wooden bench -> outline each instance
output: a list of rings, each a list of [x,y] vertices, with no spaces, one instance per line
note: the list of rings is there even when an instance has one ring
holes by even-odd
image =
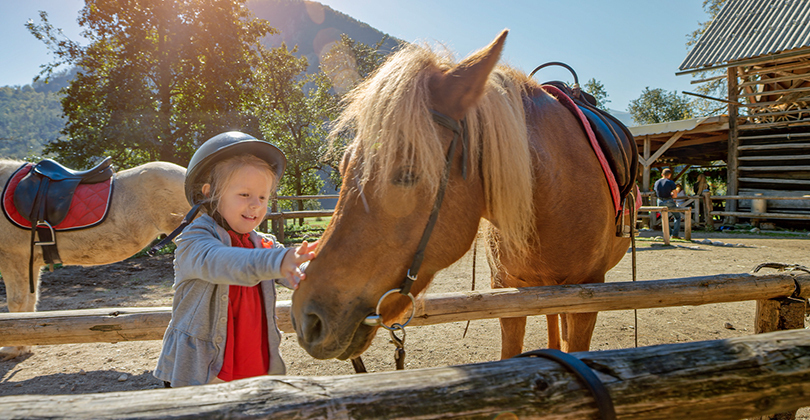
[[[638,211],[638,213],[646,212],[650,214],[650,226],[654,226],[653,219],[653,213],[661,213],[662,217],[662,231],[665,245],[669,245],[670,243],[669,212],[673,212],[684,213],[684,229],[685,233],[684,238],[687,240],[691,240],[691,228],[692,224],[691,213],[691,208],[689,207],[670,208],[665,206],[641,206]]]

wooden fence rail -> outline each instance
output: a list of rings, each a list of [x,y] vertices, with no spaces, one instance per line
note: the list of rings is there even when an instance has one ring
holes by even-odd
[[[272,230],[279,241],[284,241],[285,237],[285,230],[284,226],[287,219],[306,218],[328,217],[332,215],[335,210],[317,210],[295,211],[279,211],[278,204],[278,200],[289,200],[296,201],[305,200],[336,199],[340,195],[308,195],[306,196],[279,196],[271,200],[270,206],[267,210],[265,218],[262,222],[261,227],[263,231],[267,231],[267,220],[271,221],[273,226]]]
[[[702,214],[705,224],[713,227],[714,223],[713,216],[720,216],[763,220],[772,219],[795,220],[810,220],[810,213],[792,212],[780,212],[756,211],[752,205],[751,211],[733,211],[735,212],[720,210],[716,211],[712,210],[712,201],[743,200],[772,201],[795,200],[801,201],[810,200],[810,195],[798,196],[792,196],[786,195],[782,196],[752,195],[709,195],[708,192],[700,196],[687,196],[679,199],[685,200],[682,206],[687,206],[694,205],[693,221],[696,225],[699,221]],[[655,196],[653,192],[642,192],[641,196],[654,200]],[[650,227],[654,224],[654,219],[650,218]]]
[[[737,274],[632,282],[615,282],[600,284],[571,285],[430,294],[418,301],[412,325],[427,325],[470,320],[583,312],[656,308],[664,307],[785,298],[807,299],[810,295],[810,275],[793,276],[785,273],[762,275]],[[0,313],[0,345],[4,346],[160,340],[171,318],[171,307],[152,308],[116,308],[16,313]],[[279,301],[277,307],[280,330],[289,332],[293,331],[290,319],[290,301]]]
[[[115,418],[144,419],[173,418],[306,419],[343,418],[347,419],[482,418],[559,419],[591,419],[599,417],[593,397],[582,384],[565,368],[548,359],[525,357],[478,364],[355,375],[320,377],[265,376],[223,384],[181,388],[80,395],[29,395],[0,397],[0,413],[8,419],[111,419]],[[793,410],[808,405],[810,392],[810,330],[796,330],[728,339],[572,354],[591,368],[605,385],[619,419],[640,419],[733,420]]]

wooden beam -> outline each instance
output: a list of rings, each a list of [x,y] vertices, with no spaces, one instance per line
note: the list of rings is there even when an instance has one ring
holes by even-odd
[[[795,160],[806,160],[810,159],[810,155],[773,155],[769,156],[742,156],[737,159],[743,161],[768,161]]]
[[[537,287],[431,294],[421,298],[410,326],[429,325],[460,321],[509,317],[652,308],[765,299],[792,296],[796,291],[796,281],[800,285],[801,297],[810,297],[810,276],[793,276],[783,273],[753,276],[748,274],[724,275],[638,282],[614,282],[610,283]],[[171,317],[171,309],[167,307],[155,308],[120,308],[12,313],[0,313],[0,346],[10,346],[150,340],[161,339]],[[277,305],[278,325],[282,331],[293,332],[290,316],[291,301],[279,301]]]
[[[810,214],[784,213],[769,213],[747,212],[714,211],[710,214],[720,216],[729,216],[746,218],[769,219],[780,219],[803,220],[810,220]]]
[[[600,417],[594,398],[582,382],[566,368],[554,361],[539,357],[520,357],[486,363],[353,375],[309,377],[287,376],[266,376],[213,385],[99,394],[6,396],[0,398],[0,410],[6,418],[44,419],[60,418],[67,419],[169,418],[310,419],[336,418],[355,419],[502,418],[539,419],[588,419]],[[798,409],[806,404],[810,392],[810,332],[795,330],[726,339],[603,351],[572,353],[575,357],[586,364],[604,385],[619,418],[642,418],[646,420],[732,420]]]
[[[738,191],[738,148],[739,144],[737,123],[738,113],[738,105],[735,104],[739,101],[738,78],[738,68],[733,66],[727,69],[728,95],[729,102],[728,107],[728,118],[729,126],[727,156],[727,193],[734,196]],[[734,212],[738,209],[736,201],[732,201],[726,204],[726,210],[730,212]],[[733,225],[736,221],[732,215],[731,217],[727,217],[726,222]]]
[[[785,184],[798,185],[810,185],[810,180],[792,179],[766,178],[760,178],[742,177],[738,179],[742,182],[752,183],[756,182],[763,183]]]
[[[777,144],[751,145],[739,146],[738,150],[746,151],[761,150],[774,150],[797,149],[806,149],[810,148],[810,143],[779,143]]]
[[[654,162],[676,142],[679,138],[683,136],[684,132],[680,131],[673,135],[647,160],[651,164]]]
[[[639,157],[639,161],[643,168],[642,175],[642,186],[641,191],[646,192],[650,191],[651,171],[651,163],[649,160],[651,151],[650,150],[650,136],[648,135],[644,137],[643,144],[643,155]]]

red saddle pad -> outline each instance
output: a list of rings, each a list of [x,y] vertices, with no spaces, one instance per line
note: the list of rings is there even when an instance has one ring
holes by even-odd
[[[92,227],[102,222],[107,216],[112,195],[114,176],[104,182],[93,184],[79,184],[71,201],[68,213],[64,220],[53,228],[57,231],[75,230]],[[22,178],[33,168],[34,164],[28,163],[19,168],[10,178],[3,191],[2,203],[3,213],[13,224],[21,228],[30,229],[32,225],[17,210],[13,200],[14,191]]]

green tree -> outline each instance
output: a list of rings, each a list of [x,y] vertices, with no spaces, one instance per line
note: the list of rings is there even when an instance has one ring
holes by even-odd
[[[728,89],[727,79],[723,76],[727,73],[724,69],[717,70],[698,72],[693,75],[694,78],[707,81],[697,85],[695,89],[697,93],[721,99],[727,97]],[[703,0],[703,9],[708,15],[708,20],[698,23],[698,28],[687,35],[686,47],[692,47],[696,45],[700,38],[705,32],[712,21],[717,15],[728,0]],[[697,98],[693,100],[693,106],[696,114],[703,115],[714,115],[724,111],[728,106],[724,103],[702,98]]]
[[[668,93],[661,88],[651,89],[647,86],[639,98],[630,101],[628,110],[637,124],[651,124],[692,118],[693,112],[690,101],[683,96],[679,96],[675,91]]]
[[[86,0],[86,5],[80,12],[79,23],[84,29],[83,36],[91,41],[85,47],[62,37],[48,21],[46,12],[40,12],[41,24],[27,23],[29,31],[53,50],[56,60],[45,67],[42,73],[46,77],[61,64],[77,65],[80,70],[65,92],[62,107],[68,123],[63,132],[68,138],[55,140],[46,147],[46,152],[56,153],[64,162],[78,167],[87,166],[94,157],[112,155],[118,165],[131,166],[153,160],[168,161],[186,165],[198,144],[219,132],[235,129],[257,134],[258,127],[245,104],[254,101],[261,85],[254,82],[252,68],[256,65],[262,37],[276,32],[266,21],[253,18],[244,4],[246,0]]]
[[[332,86],[326,76],[322,73],[306,75],[308,64],[306,58],[298,58],[283,44],[279,47],[262,53],[262,59],[256,69],[257,79],[267,87],[259,97],[256,113],[259,117],[259,127],[265,138],[277,145],[287,156],[287,167],[279,189],[279,195],[309,195],[318,194],[324,182],[318,175],[318,171],[323,169],[322,157],[325,152],[328,126],[329,121],[334,118],[337,107],[337,97],[330,90]],[[297,211],[316,205],[316,201],[306,202],[297,199]]]
[[[321,59],[321,70],[328,78],[338,96],[342,96],[372,74],[387,58],[387,54],[382,52],[388,37],[384,35],[374,46],[355,41],[343,33],[340,39]],[[326,165],[333,169],[330,173],[330,181],[337,186],[343,184],[338,168],[347,144],[350,139],[350,133],[344,133],[332,139],[326,153],[322,158]]]
[[[0,156],[5,158],[24,159],[35,159],[41,156],[43,145],[47,142],[58,138],[60,131],[64,126],[64,121],[61,116],[60,97],[57,93],[39,91],[30,85],[0,87]]]
[[[589,79],[584,86],[584,91],[588,93],[593,96],[596,101],[597,108],[607,111],[608,109],[607,104],[612,101],[608,99],[608,94],[603,84],[594,78]]]

